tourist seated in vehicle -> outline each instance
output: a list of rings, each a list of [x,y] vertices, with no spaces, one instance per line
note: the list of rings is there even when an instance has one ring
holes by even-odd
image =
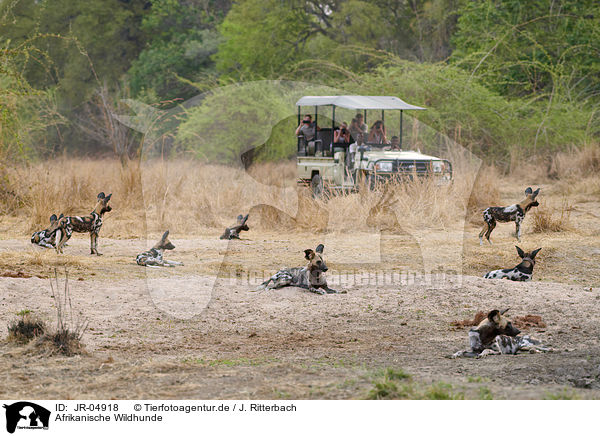
[[[312,121],[312,117],[310,114],[306,114],[301,122],[297,128],[295,132],[296,136],[303,138],[306,154],[309,155],[314,154],[315,150],[315,141],[316,131],[320,130],[316,123]]]
[[[342,122],[338,128],[334,131],[334,145],[337,144],[344,144],[349,145],[350,143],[350,132],[348,126],[346,122]]]
[[[369,134],[367,142],[371,144],[389,144],[386,136],[385,127],[381,120],[377,120],[373,125]]]
[[[391,151],[401,151],[400,145],[399,138],[398,136],[392,136],[390,143],[390,145],[387,149]]]
[[[359,113],[353,118],[349,128],[349,129],[353,139],[356,140],[358,135],[361,134],[365,135],[368,131],[368,127],[364,122],[363,115]]]

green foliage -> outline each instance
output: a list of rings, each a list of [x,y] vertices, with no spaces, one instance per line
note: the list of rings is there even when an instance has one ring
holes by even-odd
[[[297,116],[295,103],[305,92],[326,93],[330,89],[321,87],[308,88],[292,83],[273,81],[256,81],[222,87],[206,94],[202,101],[201,105],[188,109],[186,119],[180,124],[176,137],[176,145],[195,154],[198,158],[225,163],[240,163],[240,157],[244,152],[260,147],[256,153],[264,158],[275,160],[290,157],[296,150],[294,130],[297,126]]]
[[[455,49],[452,55],[452,61],[481,78],[486,85],[504,95],[517,96],[547,95],[554,94],[569,101],[586,99],[598,95],[600,88],[600,3],[593,0],[566,0],[558,3],[552,0],[538,0],[533,4],[516,0],[487,0],[478,2],[467,2],[459,12],[457,30],[452,39]]]
[[[197,92],[191,82],[202,80],[206,76],[214,75],[214,63],[211,58],[221,41],[221,37],[216,30],[216,25],[221,22],[229,7],[229,0],[213,1],[206,2],[197,0],[180,1],[172,0],[153,0],[149,14],[144,17],[141,27],[150,39],[150,43],[133,62],[129,74],[132,91],[137,96],[150,92],[154,93],[162,99],[190,98]]]

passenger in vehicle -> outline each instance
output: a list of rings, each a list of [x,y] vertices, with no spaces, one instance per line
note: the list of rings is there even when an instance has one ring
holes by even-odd
[[[310,155],[315,153],[315,139],[316,131],[320,130],[316,123],[312,121],[312,117],[310,114],[306,114],[301,122],[297,128],[295,132],[296,136],[301,136],[303,139],[305,144],[306,154]]]
[[[399,140],[399,137],[397,136],[392,136],[390,144],[390,150],[393,151],[401,151]]]
[[[344,144],[349,145],[350,143],[350,132],[348,128],[348,126],[346,122],[342,122],[340,126],[334,132],[334,144]]]
[[[355,140],[356,140],[358,135],[361,134],[365,135],[368,131],[368,126],[364,123],[363,119],[363,115],[359,113],[353,119],[350,126],[350,133]]]
[[[377,120],[373,125],[370,132],[367,142],[373,144],[388,144],[389,142],[386,137],[385,127],[381,120]]]

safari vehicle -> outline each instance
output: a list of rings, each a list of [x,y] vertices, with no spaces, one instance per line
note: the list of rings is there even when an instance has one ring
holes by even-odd
[[[303,106],[314,107],[314,125],[318,126],[319,107],[332,106],[331,127],[319,126],[314,139],[308,143],[302,135],[297,137],[297,155],[298,183],[310,187],[315,196],[320,196],[324,188],[331,190],[355,191],[362,185],[372,189],[379,181],[392,180],[400,182],[418,177],[434,177],[439,184],[448,183],[452,178],[452,166],[449,161],[415,151],[403,149],[402,115],[404,110],[425,110],[424,108],[408,104],[396,97],[388,96],[363,96],[348,95],[344,96],[304,96],[295,104],[298,108],[298,123],[301,123]],[[390,144],[374,144],[367,141],[368,132],[356,134],[362,138],[351,137],[348,144],[334,143],[335,117],[336,108],[350,109],[364,114],[364,123],[367,123],[367,110],[381,110],[381,122],[385,121],[385,111],[400,110],[399,135],[399,148],[392,151]]]

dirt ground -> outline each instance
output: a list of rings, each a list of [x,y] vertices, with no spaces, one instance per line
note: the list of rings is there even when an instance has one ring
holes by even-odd
[[[223,242],[213,233],[172,237],[177,248],[165,257],[185,262],[185,267],[151,270],[136,266],[134,256],[153,243],[142,240],[100,238],[101,257],[90,256],[87,236],[74,235],[62,256],[31,246],[26,238],[0,239],[0,310],[0,325],[5,325],[25,308],[54,325],[56,316],[48,282],[56,265],[60,284],[64,284],[64,265],[68,266],[71,297],[75,315],[90,321],[83,339],[87,353],[76,357],[42,356],[31,346],[19,346],[6,341],[0,343],[0,397],[95,399],[175,398],[324,398],[329,399],[366,398],[388,367],[411,374],[410,385],[425,391],[428,386],[442,386],[447,391],[465,398],[523,399],[544,398],[600,398],[600,328],[596,314],[600,299],[600,233],[594,213],[599,203],[577,203],[572,216],[574,231],[554,234],[532,234],[525,225],[523,249],[542,247],[531,283],[520,283],[480,279],[487,270],[518,264],[511,225],[500,225],[493,234],[494,246],[478,246],[478,226],[428,231],[425,238],[414,228],[390,234],[292,234],[248,232],[241,241]],[[552,353],[451,360],[445,356],[467,347],[467,328],[452,327],[452,321],[472,318],[477,311],[508,308],[510,316],[540,315],[548,327],[524,330],[555,349]],[[251,292],[263,277],[283,266],[303,265],[302,250],[315,246],[324,241],[331,285],[348,293],[320,296],[291,287],[275,291]],[[446,274],[430,280],[422,275],[425,266],[442,266]],[[0,223],[0,233],[10,227],[9,218]]]

